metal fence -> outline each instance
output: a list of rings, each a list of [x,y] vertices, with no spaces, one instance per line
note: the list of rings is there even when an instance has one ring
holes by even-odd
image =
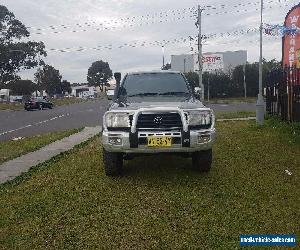
[[[284,67],[286,68],[275,69],[270,72],[267,78],[266,95],[266,109],[268,114],[281,116],[282,119],[293,122],[300,122],[300,69],[293,67]]]

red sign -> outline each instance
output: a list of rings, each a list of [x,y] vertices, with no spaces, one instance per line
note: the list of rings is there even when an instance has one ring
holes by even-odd
[[[223,59],[219,56],[204,56],[202,60],[203,63],[215,63],[216,61],[220,61]]]
[[[300,69],[300,33],[296,32],[294,33],[288,33],[284,34],[283,41],[283,66],[288,66],[290,67],[295,66]],[[290,29],[296,29],[300,27],[300,4],[291,9],[287,15],[285,19],[285,21],[284,26]]]

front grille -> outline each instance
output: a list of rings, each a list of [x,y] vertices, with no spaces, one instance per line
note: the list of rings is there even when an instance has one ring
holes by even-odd
[[[176,128],[180,129],[182,128],[182,124],[181,117],[179,113],[157,113],[153,114],[141,114],[138,116],[137,127],[139,129],[171,129]]]

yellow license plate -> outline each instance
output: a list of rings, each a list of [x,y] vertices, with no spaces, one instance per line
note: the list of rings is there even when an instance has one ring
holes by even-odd
[[[171,147],[172,145],[172,138],[170,137],[163,137],[155,136],[152,136],[148,137],[148,146],[151,147]]]

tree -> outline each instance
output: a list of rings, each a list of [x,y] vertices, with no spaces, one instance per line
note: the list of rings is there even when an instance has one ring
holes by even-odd
[[[11,90],[13,95],[31,95],[36,89],[36,84],[34,83],[30,80],[17,80],[19,79],[12,81],[8,84],[8,88]]]
[[[16,74],[21,70],[26,69],[30,69],[43,64],[43,61],[38,58],[41,56],[46,56],[45,47],[44,42],[32,42],[34,41],[23,42],[19,41],[24,38],[28,38],[30,34],[24,24],[15,18],[14,14],[8,10],[4,5],[0,5],[0,71],[0,82],[6,85],[10,81],[16,78]]]
[[[63,93],[67,93],[66,92],[70,94],[72,90],[71,87],[71,83],[66,80],[63,80],[61,83],[62,91]]]
[[[231,80],[228,74],[227,74],[223,72],[219,72],[215,73],[210,73],[206,75],[209,76],[210,96],[212,98],[227,97],[231,96],[231,90],[230,88]],[[208,83],[208,79],[205,81],[204,79],[205,95],[206,97],[207,95]]]
[[[62,77],[60,74],[59,70],[55,69],[54,67],[49,65],[45,65],[42,69],[38,69],[36,73],[35,74],[35,80],[37,84],[39,91],[42,92],[42,90],[46,90],[47,93],[52,96],[52,95],[57,94],[62,94],[63,89],[62,88],[61,81]]]
[[[90,86],[99,86],[102,92],[104,88],[104,86],[109,86],[108,82],[112,77],[112,70],[111,70],[109,65],[108,62],[105,62],[101,60],[93,63],[92,64],[90,68],[88,69],[87,80]]]
[[[214,98],[223,97],[239,97],[244,96],[244,65],[240,65],[229,71],[231,72],[225,73],[220,71],[213,73],[203,72],[204,93],[207,98],[208,83],[209,81],[210,89],[210,97]],[[252,63],[247,63],[245,66],[245,72],[247,92],[247,96],[257,96],[258,92],[258,78],[259,66],[257,62]],[[274,59],[269,61],[263,59],[263,86],[267,85],[266,84],[268,73],[273,69],[280,68],[282,64]],[[185,76],[192,87],[198,87],[199,83],[198,84],[199,78],[197,72],[190,72],[185,74]]]
[[[184,73],[185,76],[189,83],[193,88],[198,87],[199,87],[199,77],[198,73],[194,72],[187,72],[189,73]]]
[[[245,95],[244,94],[244,68],[243,64],[238,66],[233,69],[231,78],[232,76],[230,87],[230,92],[231,96],[238,97]]]

